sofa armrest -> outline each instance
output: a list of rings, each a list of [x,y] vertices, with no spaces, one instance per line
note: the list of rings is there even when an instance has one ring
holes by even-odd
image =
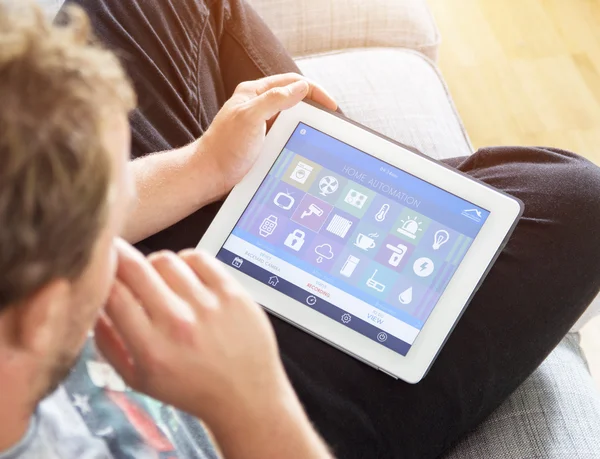
[[[435,60],[440,39],[437,27],[425,0],[248,0],[282,42],[290,54],[297,57],[351,48],[376,47],[401,47],[414,49]]]

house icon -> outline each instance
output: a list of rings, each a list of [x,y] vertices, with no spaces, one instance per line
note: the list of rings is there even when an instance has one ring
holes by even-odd
[[[276,287],[277,286],[279,282],[279,278],[276,276],[271,276],[268,281],[268,284],[274,287]]]
[[[463,210],[461,214],[466,217],[476,222],[480,222],[482,218],[482,212],[478,209],[469,209],[467,210]]]

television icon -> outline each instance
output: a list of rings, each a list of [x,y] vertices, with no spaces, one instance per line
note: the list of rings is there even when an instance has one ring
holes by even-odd
[[[284,210],[290,210],[293,206],[295,204],[295,200],[289,191],[284,192],[280,192],[274,197],[273,203],[278,207]]]

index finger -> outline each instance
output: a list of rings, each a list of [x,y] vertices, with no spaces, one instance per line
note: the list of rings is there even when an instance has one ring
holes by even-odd
[[[296,73],[287,73],[285,74],[275,75],[256,80],[256,94],[260,95],[275,87],[284,87],[297,81],[303,80],[307,82],[309,86],[307,98],[331,110],[337,110],[338,104],[334,99],[323,87],[304,76]]]
[[[165,306],[178,301],[177,297],[162,278],[140,252],[119,238],[115,244],[117,248],[118,256],[118,264],[117,277],[132,293],[138,300],[152,321],[157,321],[169,317],[169,309]]]

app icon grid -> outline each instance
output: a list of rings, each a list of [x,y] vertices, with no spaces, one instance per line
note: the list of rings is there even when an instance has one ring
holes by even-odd
[[[418,211],[401,205],[298,155],[291,156],[268,183],[268,193],[261,192],[261,205],[250,206],[247,210],[253,216],[244,221],[245,230],[283,248],[289,253],[325,273],[372,296],[376,303],[383,302],[424,322],[439,299],[471,240],[422,215]]]

